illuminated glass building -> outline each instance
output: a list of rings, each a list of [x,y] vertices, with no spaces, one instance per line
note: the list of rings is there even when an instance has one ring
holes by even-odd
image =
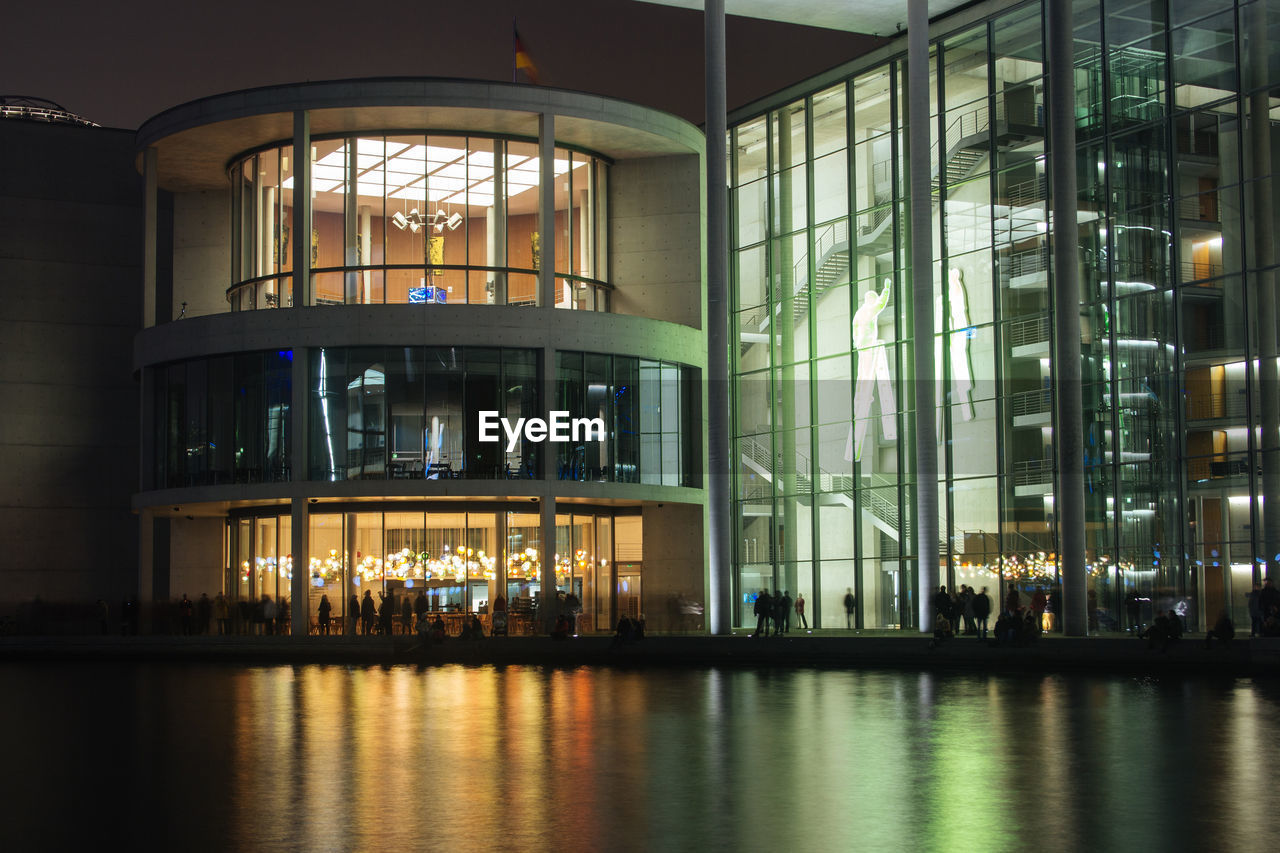
[[[733,622],[754,625],[750,604],[760,587],[804,592],[823,627],[844,627],[844,593],[856,593],[858,626],[920,628],[922,589],[986,586],[997,607],[1012,586],[1026,603],[1042,587],[1061,613],[1074,594],[1087,609],[1089,631],[1123,629],[1127,594],[1137,592],[1147,621],[1153,608],[1177,608],[1194,630],[1230,608],[1237,625],[1248,624],[1244,594],[1280,553],[1280,404],[1277,394],[1274,166],[1280,61],[1270,36],[1280,25],[1278,3],[1075,0],[1064,62],[1053,63],[1052,3],[982,3],[930,22],[926,121],[910,122],[909,37],[730,115]],[[1079,287],[1079,383],[1062,374],[1074,319],[1054,302],[1060,286]],[[921,489],[934,490],[927,450],[936,451],[936,517],[921,516]],[[917,379],[930,363],[937,379],[923,415]],[[1056,241],[1054,210],[1078,223],[1078,234]],[[914,294],[911,270],[928,264],[932,290]],[[1065,457],[1058,436],[1079,429],[1084,444]],[[1054,151],[1055,106],[1070,141]],[[1073,488],[1084,511],[1069,520],[1063,511]],[[929,164],[911,182],[912,150]],[[920,573],[936,544],[936,576]],[[936,520],[936,540],[921,528]]]
[[[137,136],[147,188],[145,323],[134,348],[142,385],[141,554],[143,598],[159,600],[223,591],[235,601],[289,600],[293,634],[314,630],[320,598],[327,595],[334,619],[349,616],[351,596],[394,597],[397,631],[404,601],[424,592],[429,607],[458,622],[469,611],[488,619],[499,596],[508,603],[513,631],[531,630],[540,591],[553,588],[579,598],[578,631],[611,631],[621,614],[644,615],[658,628],[675,619],[677,594],[701,602],[705,558],[701,371],[705,366],[703,242],[700,236],[702,137],[696,128],[665,113],[596,97],[515,85],[422,80],[370,80],[268,88],[209,98],[172,109],[145,123]],[[528,435],[485,441],[477,425],[484,410],[515,421],[556,411],[604,421],[605,433],[543,443]]]
[[[1198,630],[1225,608],[1245,624],[1244,592],[1280,558],[1280,422],[1275,281],[1280,53],[1270,49],[1280,18],[1278,0],[873,3],[844,12],[831,3],[728,0],[728,11],[893,33],[876,51],[728,114],[727,174],[697,128],[661,112],[592,95],[494,83],[397,79],[304,84],[211,97],[161,113],[138,131],[134,171],[122,133],[8,121],[9,162],[41,155],[29,174],[11,174],[0,195],[20,208],[4,260],[8,280],[41,282],[12,301],[4,380],[36,404],[14,408],[0,444],[12,476],[5,504],[15,566],[43,566],[67,523],[91,533],[61,550],[66,565],[91,566],[102,542],[119,577],[135,564],[123,498],[81,474],[102,459],[137,474],[139,595],[146,602],[221,590],[238,599],[289,598],[296,631],[308,628],[323,593],[341,616],[352,592],[427,590],[435,603],[469,611],[557,587],[582,599],[581,630],[606,630],[622,613],[644,614],[652,628],[689,627],[681,596],[706,609],[706,631],[753,625],[752,598],[761,587],[804,594],[817,627],[843,627],[845,590],[855,593],[859,627],[921,629],[937,585],[987,587],[994,601],[1044,588],[1071,634],[1126,628],[1130,593],[1141,599],[1140,620],[1173,606]],[[607,422],[604,441],[481,443],[475,423],[486,409],[513,419],[559,410]],[[74,598],[96,574],[9,569],[10,588]],[[142,309],[115,295],[136,276],[136,171],[145,177]],[[140,312],[130,386],[121,354]],[[717,139],[724,110],[712,106],[707,131]],[[75,276],[64,258],[101,261]]]

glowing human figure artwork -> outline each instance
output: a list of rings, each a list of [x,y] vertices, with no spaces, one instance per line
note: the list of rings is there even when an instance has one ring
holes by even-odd
[[[952,268],[949,273],[948,289],[949,331],[948,336],[952,386],[959,405],[959,412],[962,420],[968,422],[974,418],[974,411],[970,396],[973,386],[968,351],[970,321],[967,308],[967,295],[963,282],[961,269]],[[943,370],[942,350],[943,326],[942,322],[943,312],[941,294],[935,297],[935,367],[937,376],[942,376]]]
[[[851,429],[845,453],[846,461],[860,460],[873,396],[878,386],[881,427],[885,440],[896,440],[896,405],[884,342],[879,335],[879,316],[887,307],[891,293],[892,280],[886,277],[881,292],[868,291],[852,320],[853,345],[857,352],[856,386],[854,400],[854,425]]]

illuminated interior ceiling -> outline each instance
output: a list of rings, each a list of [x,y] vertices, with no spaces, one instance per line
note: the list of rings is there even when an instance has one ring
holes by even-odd
[[[415,203],[491,207],[494,202],[494,157],[492,151],[379,138],[359,138],[356,142],[356,182],[358,195],[372,199],[391,198]],[[318,193],[336,193],[342,190],[349,146],[344,142],[318,158],[313,165],[313,188]],[[513,200],[538,186],[538,157],[508,153],[506,174],[507,196]],[[569,160],[557,158],[554,162],[554,173],[558,178],[569,171]],[[293,178],[284,181],[285,189],[292,189]],[[537,201],[532,193],[527,200],[528,206]]]
[[[785,0],[725,0],[726,14],[843,31],[884,36],[889,36],[906,27],[907,11],[907,0]],[[967,4],[972,0],[929,0],[928,7],[931,19]],[[698,10],[704,7],[704,0],[639,0],[648,3]]]

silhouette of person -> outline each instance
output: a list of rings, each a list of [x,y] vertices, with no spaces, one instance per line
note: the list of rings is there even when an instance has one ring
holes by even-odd
[[[323,594],[318,606],[318,630],[320,635],[329,635],[330,629],[331,611],[332,607],[327,597],[327,594]]]
[[[789,595],[789,591],[784,590],[776,608],[777,612],[776,619],[781,633],[789,632],[790,628],[790,619],[792,607],[794,602]]]
[[[1235,634],[1234,624],[1225,610],[1221,610],[1213,628],[1205,634],[1205,649],[1211,649],[1212,639],[1217,638],[1224,648],[1229,648]]]
[[[972,609],[975,622],[975,628],[979,639],[987,639],[988,633],[988,621],[991,610],[991,600],[987,593],[987,587],[983,587],[979,593],[972,598]]]
[[[795,613],[796,613],[798,626],[808,631],[809,627],[805,613],[805,607],[806,603],[804,598],[803,593],[798,593],[794,606]]]
[[[184,592],[179,604],[180,614],[181,634],[188,635],[192,634],[193,610],[193,603]]]
[[[363,634],[367,636],[373,632],[376,620],[376,609],[375,604],[372,598],[371,591],[366,589],[360,603],[358,612],[360,613]]]
[[[207,594],[202,592],[200,599],[196,603],[196,623],[197,633],[201,634],[205,634],[209,632],[209,626],[212,609],[212,603]]]
[[[852,592],[851,588],[847,588],[843,603],[846,613],[846,629],[852,629],[853,625],[856,607],[856,598]]]
[[[768,624],[771,613],[772,602],[767,590],[761,589],[757,595],[754,605],[754,614],[757,618],[757,628],[754,636],[758,638],[767,636],[768,630]]]

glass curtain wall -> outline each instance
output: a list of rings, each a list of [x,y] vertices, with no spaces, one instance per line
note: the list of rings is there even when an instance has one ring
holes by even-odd
[[[1089,619],[1093,631],[1134,628],[1126,603],[1136,599],[1138,625],[1171,608],[1192,628],[1201,628],[1226,608],[1242,623],[1244,596],[1280,543],[1269,531],[1262,496],[1280,490],[1280,403],[1275,392],[1274,213],[1261,202],[1270,186],[1276,105],[1269,92],[1280,78],[1266,38],[1280,23],[1274,3],[1225,3],[1194,9],[1176,3],[1080,0],[1075,5],[1076,165],[1078,180]],[[912,360],[911,307],[904,299],[907,202],[902,62],[892,61],[738,124],[732,131],[734,410],[737,620],[747,625],[758,589],[803,592],[819,625],[842,628],[845,591],[857,595],[859,626],[910,626],[913,593]],[[1055,610],[1059,579],[1055,525],[1055,386],[1048,178],[1053,152],[1047,151],[1042,4],[1030,2],[938,39],[931,63],[931,172],[939,461],[940,558],[945,584],[986,587],[994,602],[1015,589],[1024,604],[1043,589]]]
[[[154,488],[175,488],[236,483],[280,482],[290,480],[290,424],[292,351],[286,350],[199,359],[152,369],[155,403],[153,430],[155,445]]]
[[[309,479],[331,481],[352,479],[510,479],[536,476],[539,445],[521,437],[509,452],[506,438],[495,442],[479,442],[478,425],[480,410],[495,411],[511,420],[542,414],[537,381],[537,351],[475,347],[316,348],[311,355]]]
[[[313,139],[312,170],[311,305],[374,304],[538,304],[537,277],[543,236],[538,221],[540,169],[536,142],[488,137],[412,134]],[[290,268],[293,213],[292,146],[250,154],[232,167],[233,220],[233,286],[227,294],[233,311],[292,305]],[[557,261],[557,307],[608,311],[606,222],[607,162],[588,154],[557,148],[554,161],[556,216],[552,229]]]
[[[693,369],[680,365],[633,357],[562,351],[556,353],[557,367],[556,403],[558,410],[568,412],[571,419],[600,420],[604,426],[603,434],[594,426],[582,429],[572,441],[559,445],[557,467],[559,479],[607,482],[636,482],[674,486],[691,485],[697,477],[692,468],[698,441],[691,409],[697,383],[688,378]]]

